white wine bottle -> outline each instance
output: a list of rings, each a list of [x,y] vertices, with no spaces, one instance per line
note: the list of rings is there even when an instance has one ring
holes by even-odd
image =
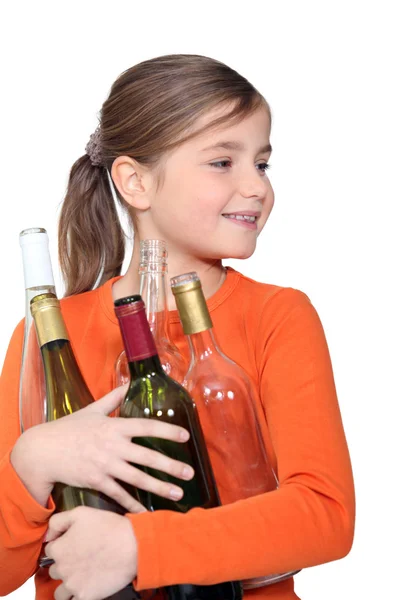
[[[44,369],[46,389],[46,409],[45,420],[49,422],[69,415],[87,406],[95,401],[81,373],[70,343],[69,337],[60,308],[60,302],[54,294],[47,293],[34,297],[31,302],[31,310],[36,328]],[[84,488],[77,488],[60,483],[56,483],[52,493],[57,512],[68,510],[82,505],[100,509],[111,510],[120,514],[125,514],[126,510],[114,501],[98,491]]]
[[[36,329],[43,362],[46,386],[46,420],[51,421],[61,418],[81,409],[95,401],[88,387],[80,370],[72,349],[57,297],[53,294],[49,293],[34,297],[31,301],[31,310]],[[108,510],[124,516],[127,511],[115,501],[104,494],[95,490],[70,486],[63,483],[56,483],[52,491],[52,495],[56,508],[56,512],[68,510],[80,506],[86,506],[103,510]],[[140,600],[140,596],[130,584],[105,600]],[[42,553],[38,566],[45,567],[49,566],[54,562]]]
[[[31,301],[31,310],[35,325],[43,363],[46,390],[45,407],[45,421],[52,421],[71,414],[92,403],[94,399],[82,375],[71,347],[67,330],[61,313],[60,304],[55,294],[46,293],[34,297]],[[96,490],[75,487],[59,482],[54,485],[52,496],[57,512],[69,510],[79,506],[86,506],[103,510],[108,510],[124,516],[126,509],[104,494]],[[131,598],[138,598],[131,585],[117,595],[114,599]],[[42,553],[39,559],[39,567],[45,567],[49,566],[54,562]]]

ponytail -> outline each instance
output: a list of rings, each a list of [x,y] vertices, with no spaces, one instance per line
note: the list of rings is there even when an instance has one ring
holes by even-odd
[[[65,295],[68,296],[92,290],[96,283],[101,285],[111,278],[120,275],[125,252],[125,237],[113,199],[105,167],[94,165],[87,154],[77,160],[71,168],[67,189],[60,215],[58,229],[59,261],[66,288]]]

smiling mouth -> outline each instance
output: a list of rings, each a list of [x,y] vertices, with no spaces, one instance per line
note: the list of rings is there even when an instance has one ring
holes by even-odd
[[[250,223],[254,223],[256,222],[258,217],[257,216],[253,216],[237,214],[223,214],[222,216],[226,218],[240,221],[244,221]]]

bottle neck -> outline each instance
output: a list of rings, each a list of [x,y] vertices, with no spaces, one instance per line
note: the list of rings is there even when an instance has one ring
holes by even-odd
[[[31,314],[30,307],[31,300],[35,297],[39,295],[50,293],[56,295],[56,291],[54,285],[43,285],[30,288],[26,288],[25,293],[25,336],[27,337],[29,331],[33,322],[33,318]]]
[[[25,289],[36,288],[49,288],[54,287],[54,279],[52,269],[51,259],[49,249],[49,241],[47,233],[44,229],[37,228],[37,229],[26,230],[20,234],[20,243],[22,254],[23,265],[25,285]]]
[[[78,364],[70,343],[69,339],[54,339],[41,346],[41,352],[44,364],[46,380],[49,376],[52,385],[56,382],[64,381],[66,386],[67,385],[73,389],[79,390],[79,402],[82,406],[94,401],[94,399],[88,387]]]
[[[69,342],[69,337],[61,311],[59,302],[55,295],[47,293],[45,294],[36,296],[31,306],[31,313],[34,320],[36,329],[38,342],[40,347],[54,341],[65,340]]]
[[[164,374],[164,370],[163,370],[158,354],[151,356],[144,359],[133,361],[129,361],[128,365],[130,373],[132,379],[142,378],[153,373]]]
[[[167,270],[166,265],[151,263],[140,268],[140,294],[145,302],[147,319],[152,333],[156,341],[169,338],[168,331],[168,311],[166,297],[166,280]]]
[[[187,336],[191,354],[191,362],[197,362],[206,360],[212,356],[221,353],[214,336],[213,329],[209,328],[197,333],[191,334]]]
[[[115,311],[118,319],[130,372],[132,377],[142,377],[152,372],[158,372],[163,373],[163,369],[160,362],[155,343],[154,337],[150,329],[142,300],[139,307],[134,303],[123,306],[116,307]]]
[[[90,404],[94,399],[79,368],[77,361],[73,352],[57,298],[52,294],[44,294],[33,301],[31,308],[36,329],[38,342],[41,349],[46,386],[46,401],[44,406],[46,421],[50,421],[80,409]]]

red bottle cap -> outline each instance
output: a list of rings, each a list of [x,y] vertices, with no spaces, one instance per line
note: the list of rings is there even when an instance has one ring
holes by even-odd
[[[152,356],[157,355],[157,351],[152,333],[146,316],[145,305],[140,295],[135,295],[120,299],[114,302],[115,312],[119,322],[128,362],[143,360]]]

